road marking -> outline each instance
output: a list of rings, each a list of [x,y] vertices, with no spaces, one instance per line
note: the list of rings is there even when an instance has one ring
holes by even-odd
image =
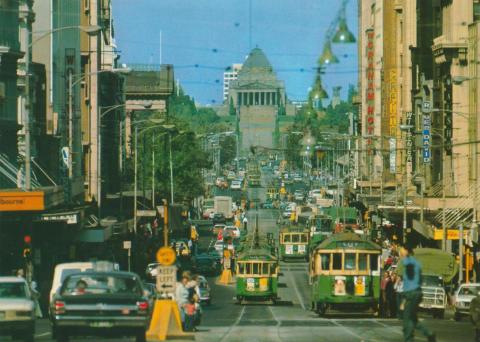
[[[281,321],[277,319],[276,315],[275,315],[273,310],[271,306],[268,306],[269,309],[272,315],[273,319],[277,322],[276,329],[277,337],[279,341],[283,341],[282,340],[280,336],[280,331]]]
[[[293,284],[293,287],[298,299],[299,299],[299,302],[303,310],[306,310],[305,305],[302,298],[295,281],[295,278],[292,277],[291,271],[289,271],[289,277]]]
[[[46,333],[36,334],[35,337],[41,337],[51,335],[51,333],[49,332],[44,332]]]
[[[396,329],[396,327],[385,324],[380,321],[376,320],[374,320],[374,322],[386,328],[387,328],[400,335],[403,335],[403,332],[402,331],[398,331],[398,329]]]
[[[361,341],[365,341],[365,340],[362,336],[357,334],[353,331],[349,329],[343,325],[337,322],[336,320],[332,319],[331,321],[332,323],[340,328],[341,328],[347,333],[350,335],[355,337],[361,340]],[[372,341],[376,341],[374,340],[369,340]]]
[[[224,341],[230,334],[232,331],[234,327],[238,326],[246,310],[246,306],[244,305],[241,312],[240,313],[237,319],[234,323],[234,324],[230,326],[230,327],[225,334],[220,340],[220,341]]]

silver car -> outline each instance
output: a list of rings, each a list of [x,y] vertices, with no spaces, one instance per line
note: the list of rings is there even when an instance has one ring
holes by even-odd
[[[5,335],[9,335],[15,340],[20,338],[26,341],[33,341],[35,329],[35,303],[28,285],[25,279],[20,277],[0,277],[0,336]]]
[[[480,290],[480,283],[471,283],[467,284],[463,284],[459,287],[455,293],[454,299],[455,303],[454,314],[454,320],[460,320],[462,315],[469,315],[470,309],[470,304],[472,300],[476,297]]]

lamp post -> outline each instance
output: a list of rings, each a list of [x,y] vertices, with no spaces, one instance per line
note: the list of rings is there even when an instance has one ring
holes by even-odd
[[[31,190],[31,143],[30,120],[30,107],[31,103],[30,94],[30,50],[33,45],[43,38],[44,38],[53,33],[70,29],[78,29],[85,32],[90,35],[97,35],[101,30],[100,26],[81,26],[74,26],[60,27],[46,32],[38,38],[36,40],[30,41],[30,32],[27,32],[25,36],[26,41],[25,43],[26,47],[25,56],[25,104],[23,121],[24,119],[25,151],[25,179],[24,186],[26,190]]]
[[[403,194],[403,230],[402,228],[403,242],[405,245],[406,241],[407,219],[407,191],[408,183],[407,160],[407,155],[405,152],[405,156],[404,160],[405,162],[403,170],[403,179],[404,183],[403,185],[404,189]],[[415,126],[411,125],[407,125],[401,124],[400,126],[400,130],[405,133],[404,143],[405,145],[405,150],[407,147],[407,132],[409,132]]]

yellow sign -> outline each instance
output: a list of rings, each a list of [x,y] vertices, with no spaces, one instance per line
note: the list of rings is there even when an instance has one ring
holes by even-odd
[[[268,278],[260,278],[259,281],[259,287],[260,291],[267,291],[268,289]]]
[[[358,296],[365,296],[365,277],[361,276],[356,276],[355,278],[354,276],[355,290],[355,295]]]
[[[0,192],[0,212],[7,211],[40,211],[45,209],[44,192],[40,191],[22,192],[12,191],[10,192]]]
[[[283,186],[280,190],[280,192],[282,195],[286,194],[286,190]]]
[[[459,235],[460,237],[459,230],[457,229],[448,229],[447,232],[447,240],[459,240]],[[443,229],[435,229],[434,232],[434,240],[442,240],[443,238]],[[468,231],[466,230],[464,230],[464,238],[465,240],[468,236]]]
[[[173,264],[175,262],[176,258],[176,254],[174,250],[170,247],[168,247],[164,246],[159,249],[156,255],[157,260],[161,265],[165,266],[169,266]]]

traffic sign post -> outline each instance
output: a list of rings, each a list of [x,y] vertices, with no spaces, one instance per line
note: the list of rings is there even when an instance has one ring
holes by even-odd
[[[218,281],[218,284],[224,285],[228,285],[232,283],[233,283],[233,277],[231,269],[231,258],[233,253],[229,249],[225,249],[223,253],[223,270],[221,275]]]
[[[128,271],[132,270],[131,269],[131,241],[125,240],[127,241],[123,241],[123,248],[128,250]]]
[[[159,249],[156,255],[158,261],[160,265],[157,269],[156,286],[158,292],[164,299],[155,299],[154,309],[148,330],[146,336],[149,341],[163,341],[170,337],[189,336],[183,331],[179,308],[177,304],[173,299],[176,287],[176,277],[177,269],[174,265],[176,258],[176,252],[170,247],[164,246]]]

